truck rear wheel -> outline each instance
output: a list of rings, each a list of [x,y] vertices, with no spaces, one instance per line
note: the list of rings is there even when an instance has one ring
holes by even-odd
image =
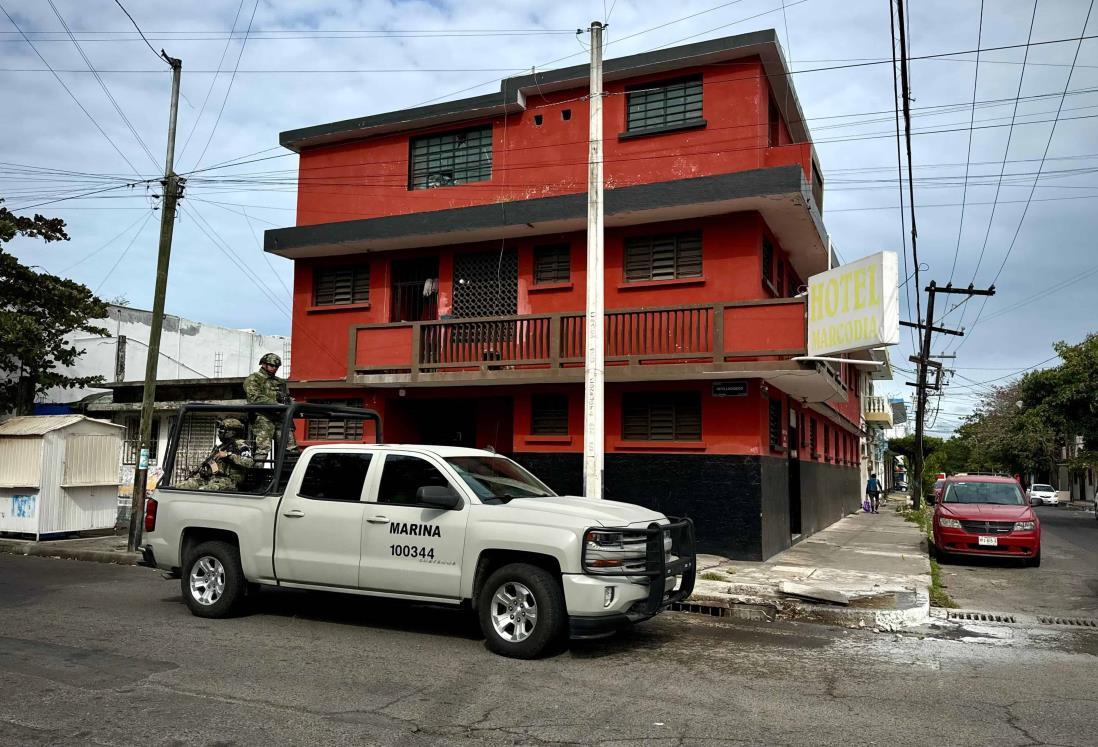
[[[196,616],[210,618],[219,618],[231,616],[245,595],[246,582],[240,563],[239,550],[233,545],[219,541],[208,541],[200,544],[192,550],[181,575],[182,596],[190,611]]]
[[[491,574],[480,590],[477,607],[480,625],[490,650],[504,656],[525,659],[535,658],[562,637],[567,623],[567,615],[562,588],[557,578],[544,569],[525,563],[516,563],[502,567]]]

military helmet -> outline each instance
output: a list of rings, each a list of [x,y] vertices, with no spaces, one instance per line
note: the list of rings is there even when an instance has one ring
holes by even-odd
[[[273,353],[267,353],[260,358],[259,363],[261,365],[272,365],[276,367],[281,367],[282,362],[280,357]]]
[[[245,428],[244,424],[238,419],[234,417],[227,417],[218,422],[218,433],[219,437],[224,438],[243,435]]]

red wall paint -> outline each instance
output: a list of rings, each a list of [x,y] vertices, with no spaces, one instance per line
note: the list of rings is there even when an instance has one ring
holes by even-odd
[[[586,189],[588,107],[584,88],[529,97],[525,112],[489,120],[375,137],[354,142],[308,149],[300,154],[297,224],[302,225],[360,219],[581,192]],[[800,162],[807,176],[812,172],[810,144],[768,146],[768,85],[757,57],[731,64],[691,69],[609,83],[604,104],[604,133],[605,182],[608,188],[739,171]],[[490,181],[426,190],[408,190],[409,137],[491,123],[493,130],[493,173]],[[703,129],[624,140],[617,138],[625,129],[625,86],[701,73],[703,77],[703,115],[708,125]],[[561,116],[566,109],[572,113],[568,121]],[[539,114],[543,124],[534,123]]]

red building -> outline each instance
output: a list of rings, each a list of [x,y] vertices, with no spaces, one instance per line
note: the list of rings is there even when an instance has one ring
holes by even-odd
[[[805,278],[830,267],[822,213],[824,181],[774,32],[763,31],[605,61],[606,496],[694,517],[700,541],[741,558],[764,559],[858,506],[861,378],[855,365],[792,360],[806,352]],[[295,260],[293,389],[297,399],[364,404],[382,412],[386,440],[492,447],[530,467],[559,492],[581,493],[588,107],[587,65],[504,79],[499,93],[283,132],[279,142],[300,155],[297,226],[267,231],[265,250]],[[303,436],[356,438],[355,432],[328,433],[321,422]]]

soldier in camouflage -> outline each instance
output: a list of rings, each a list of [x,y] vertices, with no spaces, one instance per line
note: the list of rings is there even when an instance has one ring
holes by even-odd
[[[198,469],[186,480],[173,487],[202,491],[233,492],[239,490],[247,471],[255,464],[249,444],[243,438],[246,429],[238,418],[226,418],[218,423],[218,433],[219,443]]]
[[[248,404],[290,404],[292,400],[289,395],[286,381],[275,375],[282,364],[278,354],[268,353],[259,358],[259,371],[254,372],[245,379],[243,386]],[[252,432],[255,443],[255,461],[266,461],[270,453],[272,440],[278,429],[274,422],[267,416],[260,414],[255,416]],[[292,431],[287,435],[285,449],[295,451],[297,447]]]

